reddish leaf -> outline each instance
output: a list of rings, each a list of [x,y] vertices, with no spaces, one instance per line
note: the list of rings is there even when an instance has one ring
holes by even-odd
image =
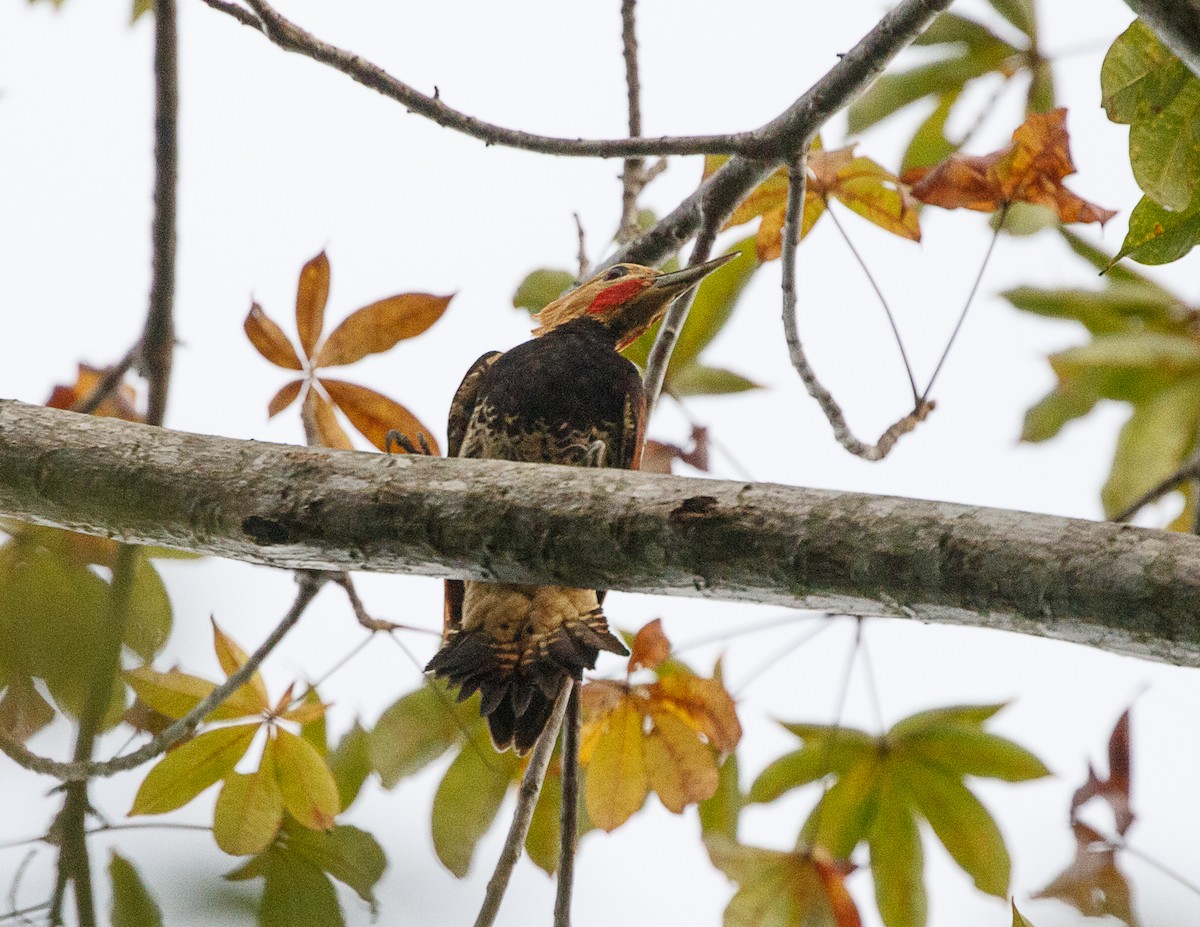
[[[923,202],[949,209],[960,208],[991,212],[1017,201],[1052,207],[1062,223],[1087,222],[1104,223],[1116,213],[1085,201],[1064,187],[1062,180],[1076,171],[1069,153],[1069,139],[1065,128],[1066,110],[1061,108],[1048,113],[1033,113],[1014,131],[1012,144],[1005,149],[983,156],[954,155],[936,167],[915,169],[905,173],[902,180],[912,184],[911,194]]]
[[[1099,797],[1108,802],[1113,811],[1118,832],[1123,837],[1135,819],[1130,800],[1130,775],[1131,769],[1130,746],[1130,711],[1128,708],[1119,718],[1110,737],[1108,748],[1109,774],[1107,779],[1100,779],[1089,762],[1088,779],[1074,794],[1071,805],[1071,819],[1075,820],[1078,809],[1093,797]]]
[[[315,431],[315,436],[321,447],[349,450],[353,448],[353,444],[337,419],[332,404],[316,390],[310,389],[305,396],[303,408],[307,431]]]
[[[271,418],[283,411],[296,400],[304,384],[303,380],[294,380],[284,385],[269,402],[267,415]]]
[[[630,671],[640,668],[655,670],[670,656],[670,643],[663,631],[661,619],[654,619],[639,630],[632,644],[628,664]]]
[[[1114,847],[1093,829],[1080,822],[1075,822],[1072,827],[1077,844],[1075,858],[1069,867],[1033,897],[1038,898],[1055,898],[1073,906],[1086,916],[1098,917],[1108,915],[1118,918],[1131,927],[1136,927],[1138,922],[1132,906],[1132,893],[1128,881],[1116,864]]]
[[[311,358],[323,327],[324,313],[328,298],[330,285],[330,264],[323,251],[305,264],[299,277],[296,306],[296,319],[300,342],[305,356]]]
[[[277,323],[269,318],[258,303],[254,302],[244,322],[244,330],[251,343],[266,360],[283,368],[293,370],[302,370],[302,364],[289,340]]]
[[[49,399],[46,404],[49,408],[71,409],[91,395],[108,371],[103,368],[97,368],[81,363],[78,367],[76,384],[55,386]],[[144,416],[136,410],[136,394],[133,387],[121,382],[97,407],[91,414],[103,417],[112,417],[130,421],[144,421]]]
[[[316,366],[327,367],[352,363],[367,355],[388,350],[401,340],[414,337],[425,331],[439,319],[453,296],[443,297],[420,293],[407,293],[380,300],[352,313],[329,335],[316,360]]]
[[[677,459],[703,472],[707,472],[709,468],[709,454],[708,429],[702,426],[694,425],[691,432],[692,447],[688,449],[672,444],[649,440],[645,442],[639,469],[645,472],[651,472],[669,474],[673,472],[673,461]]]
[[[362,386],[338,380],[321,378],[319,382],[333,400],[357,429],[380,450],[386,450],[386,435],[389,430],[397,430],[407,435],[416,443],[418,433],[424,433],[435,455],[440,453],[429,429],[420,422],[405,407],[381,394]]]

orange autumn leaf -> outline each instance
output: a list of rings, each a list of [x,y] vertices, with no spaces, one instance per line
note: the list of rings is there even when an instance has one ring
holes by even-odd
[[[1012,142],[1007,148],[982,156],[955,155],[935,167],[912,169],[901,178],[911,185],[912,195],[922,202],[948,209],[961,208],[991,212],[1017,201],[1050,207],[1063,223],[1088,222],[1104,223],[1116,213],[1084,200],[1063,186],[1064,178],[1076,172],[1069,150],[1069,138],[1065,126],[1066,110],[1061,108],[1048,113],[1032,113],[1013,133]]]
[[[337,420],[332,404],[315,390],[311,388],[305,396],[303,413],[312,424],[321,446],[336,449],[353,450],[353,445],[345,431]]]
[[[435,454],[440,453],[429,429],[420,422],[408,409],[376,391],[348,382],[325,378],[318,381],[328,393],[332,401],[340,408],[357,430],[381,450],[387,450],[386,437],[388,431],[394,429],[409,436],[416,443],[418,433],[424,434]]]
[[[325,309],[329,295],[331,271],[327,255],[322,251],[303,266],[298,283],[295,314],[300,343],[306,357],[311,359],[323,327]]]
[[[254,302],[244,322],[244,331],[252,344],[266,360],[282,368],[293,370],[302,370],[302,364],[295,350],[280,326],[267,316],[259,304]]]
[[[673,663],[671,673],[647,686],[604,680],[587,683],[581,690],[581,704],[585,721],[581,737],[580,762],[587,767],[585,802],[591,822],[609,832],[623,823],[643,806],[650,791],[654,791],[667,809],[679,814],[688,806],[711,798],[719,786],[718,757],[734,748],[742,735],[732,699],[718,680],[698,677],[685,667]],[[671,648],[657,620],[638,632],[632,651],[629,668],[662,666]]]
[[[268,403],[268,417],[271,418],[283,411],[296,400],[304,384],[303,380],[294,380],[284,385]]]
[[[663,630],[661,619],[654,619],[639,630],[632,644],[628,664],[630,671],[640,668],[656,670],[670,655],[670,644]]]
[[[352,363],[368,355],[389,350],[400,341],[414,337],[424,332],[440,318],[453,297],[419,293],[405,293],[380,300],[354,312],[335,328],[322,347],[315,361],[315,366],[326,367]]]
[[[870,158],[855,156],[853,146],[826,152],[815,144],[808,157],[806,189],[800,233],[802,240],[824,212],[831,197],[886,231],[914,241],[920,241],[919,218],[915,202],[897,177]],[[756,238],[756,250],[759,261],[778,259],[782,252],[782,231],[785,220],[788,185],[787,170],[781,167],[755,189],[735,210],[724,228],[730,228],[758,217],[762,219]],[[708,177],[727,159],[720,156],[710,156],[706,158],[704,178]]]
[[[101,383],[108,370],[80,363],[77,369],[76,383],[69,385],[56,385],[46,404],[48,408],[71,409],[89,397]],[[128,421],[142,422],[145,418],[136,410],[136,394],[134,388],[122,382],[108,394],[92,413],[97,416],[118,418]]]

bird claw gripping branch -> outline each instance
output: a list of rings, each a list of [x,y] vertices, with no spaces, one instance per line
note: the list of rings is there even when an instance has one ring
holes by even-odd
[[[618,353],[657,320],[674,300],[735,255],[728,255],[669,274],[631,263],[612,266],[540,311],[535,338],[505,353],[485,353],[468,371],[453,400],[448,424],[449,456],[637,469],[641,459],[647,404],[638,368]],[[495,747],[527,753],[544,729],[563,681],[593,667],[601,650],[626,655],[624,644],[609,631],[601,606],[604,593],[588,589],[448,580],[446,586],[444,644],[425,669],[459,688],[460,702],[478,692]]]

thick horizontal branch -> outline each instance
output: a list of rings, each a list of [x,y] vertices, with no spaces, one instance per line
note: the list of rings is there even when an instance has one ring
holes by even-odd
[[[0,512],[39,523],[287,568],[354,569],[580,586],[747,601],[859,614],[883,614],[1039,634],[1179,664],[1200,665],[1200,538],[1126,526],[932,502],[780,486],[526,464],[328,451],[188,434],[0,401]]]

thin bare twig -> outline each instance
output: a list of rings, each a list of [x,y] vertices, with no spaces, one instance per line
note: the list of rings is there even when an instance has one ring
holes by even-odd
[[[622,0],[621,8],[623,51],[626,75],[628,116],[628,133],[631,139],[642,136],[640,101],[640,86],[635,14],[636,0]],[[622,214],[616,237],[617,243],[625,243],[637,237],[639,231],[638,218],[638,199],[646,183],[643,158],[628,158],[624,163],[622,175]]]
[[[483,904],[475,922],[475,927],[490,927],[495,921],[514,867],[521,854],[542,784],[574,684],[569,676],[564,682],[555,702],[551,715],[531,754],[517,794],[517,803],[504,846],[488,885]]]
[[[581,281],[586,280],[590,275],[590,271],[591,263],[587,255],[586,247],[585,232],[579,213],[575,212],[573,215],[576,226],[578,241],[578,252],[577,256],[578,268],[578,279]]]
[[[782,282],[783,323],[790,359],[810,395],[817,401],[833,429],[835,438],[848,451],[867,460],[880,460],[889,453],[901,436],[913,430],[933,409],[933,403],[920,401],[913,411],[890,426],[874,445],[867,445],[857,439],[849,429],[842,411],[830,392],[820,383],[808,360],[799,337],[797,323],[796,256],[805,190],[807,149],[789,167],[789,184],[786,217],[783,229]]]
[[[662,389],[672,353],[688,316],[697,288],[693,287],[671,304],[664,316],[658,333],[650,351],[643,380],[647,401],[647,421],[650,418]],[[708,260],[720,227],[715,223],[707,223],[701,226],[689,260],[689,266],[695,266]]]
[[[1003,227],[1010,205],[1006,202],[999,212],[996,227],[981,264],[958,319],[918,404],[925,403],[965,321],[968,312],[978,291]]]
[[[560,850],[554,918],[554,927],[569,927],[574,878],[576,846],[578,839],[579,753],[581,711],[579,690],[582,679],[576,679],[571,692],[564,721],[561,757],[562,767],[562,802],[560,816]]]
[[[155,0],[155,158],[154,213],[152,227],[152,277],[147,318],[143,335],[141,356],[144,372],[149,384],[147,423],[159,426],[164,422],[175,341],[174,312],[176,237],[176,195],[178,168],[178,76],[176,12],[176,0]]]
[[[266,31],[262,21],[239,5],[225,0],[202,0],[210,7],[231,16],[244,25],[260,31]]]
[[[1157,501],[1169,493],[1179,488],[1188,480],[1200,479],[1200,450],[1196,451],[1179,469],[1155,485],[1123,510],[1113,517],[1112,521],[1120,523],[1128,521],[1144,507]]]
[[[432,96],[420,92],[389,74],[383,69],[352,52],[322,41],[287,19],[263,0],[246,0],[247,5],[257,14],[257,24],[251,17],[234,13],[232,5],[214,0],[204,0],[208,5],[258,29],[271,41],[282,49],[298,53],[330,66],[435,123],[483,141],[489,145],[502,145],[532,152],[556,155],[606,158],[670,154],[733,153],[739,150],[740,134],[601,140],[546,136],[502,127],[476,118],[446,105],[437,93]]]
[[[298,593],[289,611],[242,667],[197,704],[194,708],[135,751],[100,762],[60,762],[32,753],[22,744],[0,731],[0,750],[24,768],[69,782],[98,777],[105,777],[134,768],[161,754],[194,730],[212,711],[248,680],[298,620],[328,577],[325,573],[313,571],[297,571]]]

